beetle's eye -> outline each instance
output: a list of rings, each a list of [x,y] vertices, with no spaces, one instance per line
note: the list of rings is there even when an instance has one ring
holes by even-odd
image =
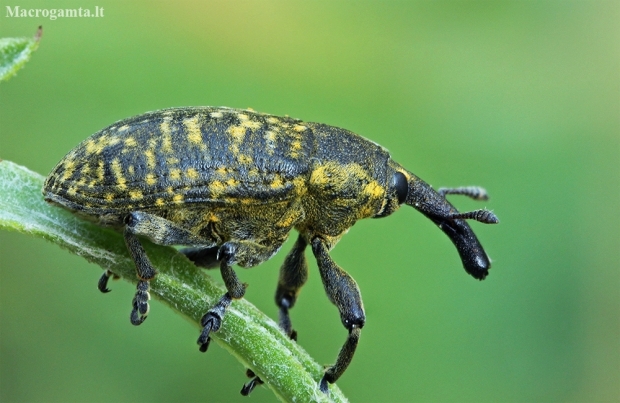
[[[398,199],[399,204],[404,203],[406,199],[408,191],[408,182],[405,176],[400,172],[396,172],[393,177],[393,186],[395,187]]]

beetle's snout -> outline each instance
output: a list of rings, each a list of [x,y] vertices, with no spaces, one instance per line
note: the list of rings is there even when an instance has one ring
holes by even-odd
[[[451,239],[458,252],[466,271],[475,278],[481,280],[486,277],[491,266],[490,260],[476,236],[466,221],[468,219],[473,219],[485,223],[498,223],[499,221],[493,213],[487,210],[477,210],[472,212],[460,213],[445,199],[444,194],[455,193],[448,190],[437,192],[429,185],[412,174],[408,184],[408,192],[405,203],[413,207],[430,219]],[[467,188],[478,192],[485,192],[479,188]],[[460,192],[469,196],[469,193]]]
[[[478,280],[482,280],[486,277],[491,266],[490,260],[470,226],[464,220],[456,219],[449,219],[445,220],[441,219],[431,218],[446,235],[452,240],[459,254],[466,272]]]

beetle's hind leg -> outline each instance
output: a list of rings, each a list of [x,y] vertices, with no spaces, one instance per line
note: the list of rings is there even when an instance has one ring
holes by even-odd
[[[149,291],[149,281],[155,277],[157,272],[152,265],[137,235],[149,237],[156,243],[162,245],[186,244],[190,245],[205,244],[204,240],[172,222],[161,217],[148,213],[138,211],[128,214],[125,218],[124,237],[126,245],[135,263],[138,281],[136,294],[132,302],[133,307],[130,318],[132,324],[139,325],[146,319],[149,308],[148,302],[150,298]],[[99,280],[99,289],[105,293],[107,289],[107,273]]]

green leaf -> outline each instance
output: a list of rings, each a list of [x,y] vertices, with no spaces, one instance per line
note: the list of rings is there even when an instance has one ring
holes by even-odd
[[[112,230],[81,220],[64,209],[45,203],[41,193],[44,177],[10,161],[0,161],[0,228],[19,232],[46,239],[113,272],[129,282],[136,283],[135,266],[126,249],[122,235]],[[310,357],[302,348],[283,333],[275,322],[244,299],[232,302],[224,319],[221,329],[213,335],[214,341],[234,355],[242,364],[256,372],[277,397],[286,402],[342,402],[347,400],[336,385],[330,385],[330,396],[323,394],[318,387],[318,380],[322,377],[323,368]],[[144,241],[146,252],[159,273],[151,283],[150,293],[191,321],[199,328],[199,321],[207,308],[213,305],[225,293],[225,289],[173,248],[160,246]]]
[[[0,38],[0,82],[5,81],[17,73],[17,72],[29,59],[31,55],[38,47],[42,32],[42,27],[40,26],[33,38]]]

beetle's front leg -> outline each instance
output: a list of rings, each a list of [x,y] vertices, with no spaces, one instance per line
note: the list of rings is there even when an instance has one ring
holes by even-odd
[[[328,253],[328,248],[324,240],[317,236],[310,240],[314,256],[317,260],[319,270],[326,293],[331,302],[337,306],[340,314],[342,323],[349,332],[347,339],[340,351],[335,364],[327,369],[319,384],[321,391],[328,393],[328,383],[334,383],[345,371],[352,359],[359,340],[361,329],[366,321],[360,292],[358,286],[351,276],[338,266],[331,258]]]

